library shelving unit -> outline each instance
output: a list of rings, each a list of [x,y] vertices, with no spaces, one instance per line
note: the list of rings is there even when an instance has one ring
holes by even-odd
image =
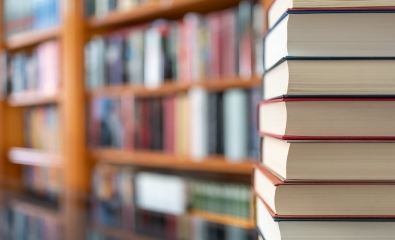
[[[234,164],[227,162],[223,156],[212,156],[205,161],[195,162],[188,158],[156,152],[132,152],[109,149],[88,149],[86,137],[86,104],[92,96],[100,96],[132,94],[137,97],[150,97],[167,95],[187,91],[194,86],[199,86],[210,91],[222,91],[232,88],[249,88],[261,85],[261,77],[257,76],[247,80],[237,78],[221,79],[222,81],[201,81],[192,84],[178,83],[167,83],[155,89],[128,86],[103,88],[89,91],[85,91],[84,76],[84,47],[87,40],[95,34],[108,32],[123,27],[150,21],[160,18],[178,19],[189,11],[206,12],[223,9],[237,4],[240,0],[164,0],[143,5],[126,12],[114,12],[102,17],[85,18],[83,14],[84,0],[59,0],[61,4],[61,19],[59,27],[17,34],[9,38],[0,37],[0,49],[13,52],[31,47],[50,39],[58,39],[61,46],[60,62],[61,80],[61,87],[57,95],[45,95],[30,92],[14,94],[0,99],[0,180],[3,189],[20,192],[22,188],[21,173],[21,165],[53,167],[60,168],[63,173],[63,192],[60,196],[59,207],[56,213],[31,203],[13,199],[11,203],[29,214],[43,213],[62,222],[65,240],[85,239],[85,230],[90,227],[85,212],[90,189],[90,174],[92,166],[99,160],[111,163],[121,163],[139,167],[185,171],[219,173],[249,176],[252,171],[252,163],[247,158],[245,162]],[[56,104],[60,110],[62,143],[61,151],[57,154],[23,148],[23,108],[46,104]],[[254,228],[254,222],[203,212],[192,212],[191,215],[214,222],[225,224],[234,224],[244,228]],[[151,239],[138,236],[134,236],[115,229],[99,228],[99,232],[123,239]],[[267,9],[273,0],[261,0],[262,6]],[[0,34],[4,36],[3,19],[0,19]],[[4,0],[0,0],[0,11],[3,12]]]

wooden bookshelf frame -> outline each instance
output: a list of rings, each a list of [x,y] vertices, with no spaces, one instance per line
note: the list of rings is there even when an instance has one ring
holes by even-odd
[[[126,94],[133,94],[138,97],[147,97],[160,96],[188,91],[191,87],[201,87],[210,91],[222,91],[232,88],[248,88],[261,85],[261,77],[253,77],[247,81],[236,78],[226,78],[215,80],[203,79],[197,83],[190,84],[184,83],[167,83],[156,89],[147,89],[143,87],[122,86],[118,87],[110,87],[89,91],[85,91],[84,76],[84,46],[87,39],[94,34],[111,31],[135,24],[151,21],[161,17],[168,18],[178,18],[189,11],[208,12],[212,10],[217,10],[236,5],[239,0],[222,1],[218,0],[164,0],[167,4],[154,4],[139,6],[126,12],[114,12],[103,18],[94,17],[87,19],[83,16],[83,0],[60,0],[62,8],[60,25],[49,29],[33,31],[17,34],[6,39],[0,38],[0,50],[8,50],[13,52],[30,48],[47,40],[56,39],[60,41],[62,50],[61,59],[62,87],[56,96],[45,96],[39,93],[27,93],[13,94],[7,99],[0,99],[0,168],[1,186],[6,189],[14,189],[14,185],[6,184],[16,180],[21,181],[21,165],[53,167],[61,168],[64,173],[64,192],[59,202],[59,212],[54,214],[64,223],[65,234],[64,239],[69,240],[84,239],[84,231],[87,227],[83,210],[87,206],[85,201],[90,191],[90,173],[92,166],[96,161],[88,161],[92,158],[96,160],[107,159],[107,162],[120,163],[159,169],[175,169],[183,171],[213,172],[218,173],[250,175],[252,170],[252,162],[246,162],[235,164],[226,162],[223,156],[211,157],[202,162],[195,162],[187,157],[179,157],[161,153],[149,152],[138,152],[132,153],[123,151],[103,149],[95,149],[89,150],[86,145],[85,106],[91,97],[105,95],[120,96]],[[30,149],[23,149],[23,108],[43,104],[59,104],[62,118],[62,146],[59,155],[48,154]],[[103,228],[101,232],[124,239],[131,239],[131,235]],[[221,217],[198,213],[193,213],[201,217],[224,223],[228,221]],[[16,202],[36,214],[43,213],[32,205]],[[266,10],[273,0],[260,0]],[[0,18],[0,33],[4,37],[3,18]],[[4,0],[0,0],[0,11],[3,12]],[[150,240],[151,238],[137,236],[138,239]],[[243,222],[247,227],[252,223]]]
[[[193,217],[199,218],[207,221],[216,223],[224,225],[230,225],[246,229],[253,229],[256,225],[254,221],[250,219],[245,219],[237,217],[209,212],[197,210],[193,210],[189,215]]]
[[[235,163],[227,162],[223,156],[213,156],[200,160],[194,160],[187,156],[180,156],[163,153],[164,152],[140,151],[130,152],[121,150],[107,149],[91,149],[91,158],[95,160],[109,163],[128,164],[141,167],[146,167],[166,169],[171,169],[201,172],[208,172],[232,174],[249,175],[252,173],[253,161],[249,159],[245,159],[244,161]]]

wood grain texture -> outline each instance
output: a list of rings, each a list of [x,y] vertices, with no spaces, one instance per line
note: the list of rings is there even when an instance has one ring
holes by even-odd
[[[92,17],[86,21],[86,25],[89,29],[106,28],[109,30],[117,26],[126,24],[146,22],[154,20],[158,18],[167,18],[174,19],[181,18],[185,13],[192,12],[206,13],[206,12],[228,8],[236,5],[241,0],[214,0],[216,1],[208,0],[164,0],[160,1],[152,1],[127,11],[114,11],[105,16],[99,17]]]
[[[62,121],[63,125],[62,138],[63,145],[62,154],[64,161],[64,190],[65,188],[63,203],[64,213],[66,225],[65,228],[65,240],[85,239],[86,223],[86,196],[89,191],[89,171],[86,159],[85,123],[84,84],[84,30],[83,1],[79,0],[62,0],[62,23],[63,21],[61,36],[62,41],[61,68],[63,79],[62,83],[61,108],[63,116]]]
[[[129,152],[120,150],[106,149],[93,149],[91,152],[92,159],[99,160],[106,162],[128,164],[136,166],[145,167],[169,169],[173,169],[193,171],[204,172],[211,172],[220,173],[249,175],[252,173],[253,161],[248,159],[240,163],[233,163],[227,162],[223,156],[213,156],[203,160],[204,161],[194,161],[190,158],[185,156],[179,156],[157,152],[146,152],[142,151],[138,152]]]
[[[246,80],[236,77],[232,78],[212,79],[203,79],[197,82],[193,83],[186,83],[182,81],[172,82],[165,82],[160,86],[156,88],[150,89],[143,86],[133,86],[129,85],[115,86],[109,86],[88,91],[87,95],[90,97],[99,96],[110,96],[133,95],[138,98],[141,97],[156,97],[177,94],[177,93],[186,92],[192,88],[200,87],[208,91],[217,92],[225,91],[232,88],[249,88],[256,87],[260,86],[262,81],[260,77],[255,77]]]
[[[62,30],[58,27],[55,27],[46,29],[38,30],[33,30],[15,34],[7,38],[4,43],[7,50],[14,50],[24,48],[29,46],[38,44],[46,40],[56,38],[60,35],[61,31]]]
[[[209,212],[197,210],[195,210],[190,213],[190,216],[202,219],[207,221],[224,225],[229,225],[247,229],[251,229],[255,228],[256,225],[254,221],[249,219],[244,219],[232,216],[225,215]]]

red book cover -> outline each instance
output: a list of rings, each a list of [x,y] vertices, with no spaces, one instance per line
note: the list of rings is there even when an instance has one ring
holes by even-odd
[[[121,99],[121,113],[122,121],[124,132],[124,148],[127,150],[133,150],[134,148],[134,97],[132,96],[123,96]]]
[[[278,135],[266,132],[259,131],[261,136],[268,136],[284,140],[357,140],[355,141],[362,140],[395,140],[395,136],[306,136],[284,135]],[[395,98],[385,97],[378,98],[366,97],[367,98],[359,97],[327,97],[323,98],[313,97],[306,97],[304,98],[281,98],[268,100],[260,102],[258,107],[265,104],[269,104],[281,102],[296,102],[319,101],[370,101],[368,102],[377,101],[395,101]]]
[[[236,50],[237,52],[236,43],[236,13],[234,9],[229,9],[231,10],[226,10],[221,13],[220,26],[220,67],[220,75],[224,77],[232,77],[236,75]]]
[[[164,131],[163,138],[164,148],[165,152],[173,154],[174,153],[175,139],[175,97],[173,96],[169,96],[164,99]]]
[[[340,185],[394,185],[395,182],[391,181],[378,181],[374,182],[362,181],[356,181],[342,182],[338,181],[334,182],[316,181],[318,182],[306,181],[290,181],[288,182],[281,179],[261,165],[259,164],[254,164],[254,170],[252,176],[252,190],[255,196],[264,204],[266,208],[274,219],[278,221],[285,220],[306,219],[327,219],[338,220],[345,219],[395,219],[395,216],[391,215],[367,215],[369,216],[361,215],[280,215],[275,213],[265,201],[262,196],[259,195],[255,189],[254,184],[254,175],[255,171],[260,171],[273,185],[277,187],[283,185]]]
[[[152,141],[152,131],[150,123],[151,121],[152,116],[152,112],[150,108],[151,99],[144,99],[142,103],[142,148],[145,149],[150,149]]]
[[[212,13],[207,16],[207,18],[209,29],[209,35],[210,37],[209,42],[210,64],[209,72],[210,78],[219,79],[220,77],[220,26],[221,28],[220,23],[221,18],[220,17],[220,13]]]

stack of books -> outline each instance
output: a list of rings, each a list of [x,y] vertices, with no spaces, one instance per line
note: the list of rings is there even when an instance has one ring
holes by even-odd
[[[395,149],[395,111],[395,83],[394,79],[395,47],[395,10],[393,1],[282,1],[275,1],[269,11],[269,31],[265,37],[264,66],[266,70],[264,85],[264,101],[259,104],[259,130],[262,137],[262,163],[254,166],[253,187],[256,198],[256,209],[257,223],[262,239],[271,240],[288,239],[393,239],[395,235]]]

